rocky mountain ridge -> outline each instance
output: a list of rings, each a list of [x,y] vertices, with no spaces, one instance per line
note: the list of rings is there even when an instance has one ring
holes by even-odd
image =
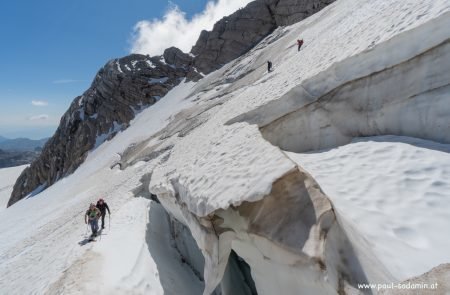
[[[21,174],[16,183],[8,205],[11,205],[33,191],[37,187],[43,185],[47,187],[51,185],[63,176],[73,173],[86,158],[89,151],[111,138],[118,132],[126,128],[137,112],[155,103],[184,78],[197,79],[201,76],[195,72],[189,72],[190,57],[173,48],[165,51],[164,55],[159,57],[151,57],[135,54],[109,61],[97,74],[90,88],[82,95],[76,98],[61,119],[60,125],[53,136],[45,145],[40,156]]]
[[[167,49],[162,56],[152,57],[136,54],[109,61],[97,74],[90,88],[82,95],[75,98],[68,110],[63,116],[56,132],[43,149],[41,155],[19,176],[7,205],[10,206],[27,195],[40,186],[48,187],[62,177],[72,173],[83,163],[89,151],[127,127],[129,123],[139,111],[155,103],[184,79],[195,81],[201,79],[202,75],[210,73],[232,60],[247,52],[278,26],[291,24],[300,21],[330,4],[334,0],[256,0],[229,16],[218,21],[211,32],[203,31],[189,55],[174,47]]]

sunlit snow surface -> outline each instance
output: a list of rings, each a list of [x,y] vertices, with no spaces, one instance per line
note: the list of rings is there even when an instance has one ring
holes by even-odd
[[[450,240],[447,233],[450,226],[448,207],[450,203],[450,146],[429,141],[406,137],[384,136],[355,139],[352,143],[336,148],[303,154],[286,153],[313,176],[332,201],[340,215],[352,223],[357,230],[368,240],[378,258],[400,279],[423,273],[445,261],[450,261]]]

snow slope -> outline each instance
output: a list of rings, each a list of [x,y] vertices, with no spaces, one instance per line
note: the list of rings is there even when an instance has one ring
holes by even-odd
[[[302,286],[315,293],[335,294],[340,287],[337,272],[340,263],[333,254],[320,261],[320,254],[339,252],[331,242],[341,242],[341,225],[330,221],[331,208],[311,177],[301,173],[310,189],[314,189],[324,217],[306,233],[295,227],[299,236],[305,236],[303,247],[293,251],[280,242],[298,243],[296,237],[289,238],[267,226],[271,236],[281,238],[275,242],[260,235],[246,233],[245,221],[232,210],[262,202],[272,190],[275,182],[297,170],[297,165],[281,150],[263,137],[258,126],[238,117],[263,121],[274,113],[251,113],[256,109],[289,95],[295,100],[296,87],[308,79],[319,76],[339,63],[361,55],[360,69],[348,73],[341,71],[322,79],[331,85],[404,62],[447,40],[449,32],[444,28],[450,11],[448,1],[399,1],[366,0],[362,1],[339,0],[317,14],[295,25],[278,29],[253,50],[196,83],[182,83],[154,105],[138,115],[128,129],[96,148],[77,171],[36,196],[22,200],[6,210],[0,211],[0,290],[8,294],[84,294],[90,292],[105,294],[199,294],[205,285],[205,294],[211,293],[221,281],[231,248],[250,265],[259,294],[273,294],[274,290],[287,294],[297,294]],[[449,243],[447,238],[433,246],[438,231],[444,224],[441,207],[448,207],[448,199],[441,195],[431,204],[415,204],[407,202],[403,205],[418,213],[421,208],[433,210],[414,220],[404,217],[407,212],[397,212],[400,205],[385,200],[382,205],[367,199],[368,209],[381,205],[386,212],[394,212],[392,225],[382,229],[376,214],[349,213],[338,205],[347,202],[356,208],[364,206],[339,194],[334,195],[335,187],[328,188],[318,173],[317,179],[338,209],[338,217],[348,223],[359,217],[360,228],[356,227],[357,242],[368,240],[367,262],[362,268],[370,278],[390,278],[387,267],[395,278],[421,273],[437,263],[450,262],[442,249]],[[198,278],[176,250],[164,216],[166,211],[189,227],[205,258],[204,282]],[[103,196],[112,209],[111,226],[96,243],[86,243],[86,227],[82,219],[88,204]],[[419,249],[427,251],[428,262],[420,258],[387,261],[382,255],[418,253]],[[216,232],[214,227],[221,222],[214,212],[221,212],[230,226],[243,226],[232,231]],[[329,223],[333,224],[328,243],[315,244],[322,236],[314,230]],[[405,152],[405,166],[411,167],[415,152],[393,143],[390,148]],[[274,213],[296,221],[299,214],[275,207],[270,207]],[[299,53],[294,46],[298,36],[302,36],[306,43]],[[385,249],[376,239],[385,240],[394,238],[391,249]],[[149,190],[158,196],[163,206],[148,200]],[[356,166],[374,159],[359,151],[362,162],[352,162]],[[265,64],[268,59],[273,61],[275,70],[267,75]],[[442,185],[427,177],[427,182],[434,190]],[[400,167],[393,172],[401,178],[407,170]],[[404,38],[402,34],[409,33],[424,39]],[[440,217],[417,225],[432,214]],[[417,196],[426,190],[423,185],[417,188]],[[369,143],[371,151],[378,149],[377,143]],[[426,155],[438,156],[426,146]],[[435,171],[447,171],[440,162]],[[424,230],[435,226],[436,231],[424,234]],[[401,45],[403,39],[403,46],[394,52],[391,45]],[[311,95],[324,90],[312,88]],[[408,183],[401,179],[392,186]],[[372,181],[368,175],[362,184]],[[426,166],[418,169],[422,176]],[[445,108],[442,117],[448,118]],[[343,163],[336,159],[336,167]],[[330,267],[324,274],[324,265]],[[369,226],[373,236],[368,235]]]
[[[16,180],[19,176],[22,171],[28,166],[26,165],[22,165],[22,166],[0,169],[0,211],[6,208],[7,203],[11,194],[12,190]]]
[[[252,113],[256,108],[282,97],[301,82],[318,74],[336,63],[352,56],[371,51],[375,44],[385,41],[399,33],[413,28],[448,11],[448,3],[444,1],[429,1],[425,2],[409,1],[364,1],[358,4],[357,11],[353,1],[344,1],[336,3],[298,24],[280,29],[245,56],[201,80],[196,87],[200,98],[205,101],[212,100],[222,104],[222,107],[211,107],[209,110],[208,123],[197,127],[192,134],[177,141],[167,167],[158,168],[154,173],[156,177],[166,183],[155,184],[154,191],[158,192],[158,186],[171,187],[170,183],[175,177],[167,178],[162,176],[175,169],[186,178],[177,179],[193,193],[184,200],[193,213],[204,216],[218,208],[224,208],[233,203],[239,204],[243,200],[255,200],[265,195],[270,188],[270,182],[292,168],[291,163],[260,137],[258,129],[247,124],[225,124],[230,122],[234,123],[237,116],[249,114],[254,117],[263,117],[271,115],[266,113]],[[400,61],[388,55],[386,51],[378,52],[382,57],[363,67],[361,71],[377,70],[408,59],[435,44],[422,43],[423,47],[405,46],[401,51]],[[305,47],[299,54],[292,45],[300,34],[307,40]],[[265,62],[272,59],[277,68],[272,73],[266,74]],[[434,42],[439,43],[448,38],[448,31],[442,30]],[[213,178],[206,191],[204,185],[205,174]],[[245,76],[234,83],[228,83],[234,76]],[[437,30],[443,24],[436,24],[428,29]],[[337,77],[338,81],[352,76],[352,72],[343,77]],[[268,158],[259,158],[261,154],[272,155]],[[242,145],[254,149],[253,151],[243,149]],[[211,145],[217,147],[213,150],[204,147]],[[245,178],[234,176],[241,173],[245,174]],[[227,165],[208,165],[219,162]],[[207,200],[209,208],[205,208],[204,200]],[[332,80],[334,73],[326,78]],[[226,155],[221,155],[221,151],[226,151]],[[211,90],[203,94],[204,89]],[[449,17],[441,16],[445,20]],[[229,168],[233,171],[224,171]],[[270,170],[264,168],[274,167]]]

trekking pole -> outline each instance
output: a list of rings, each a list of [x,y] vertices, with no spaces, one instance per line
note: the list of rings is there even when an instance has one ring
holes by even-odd
[[[102,238],[102,231],[99,231],[100,240],[99,238],[100,242]]]
[[[111,225],[110,221],[111,217],[110,219],[110,214],[108,214],[109,219],[108,232],[109,234],[110,230],[110,225]]]
[[[88,229],[89,225],[90,224],[86,223],[86,228],[85,235],[86,237],[88,233]]]

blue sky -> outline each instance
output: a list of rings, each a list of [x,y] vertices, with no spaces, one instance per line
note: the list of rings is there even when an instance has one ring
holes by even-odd
[[[96,72],[110,59],[130,54],[133,27],[140,21],[162,18],[171,6],[176,5],[185,12],[188,19],[193,15],[202,11],[206,4],[207,0],[172,0],[172,4],[167,1],[157,0],[5,0],[0,2],[0,17],[1,21],[0,32],[1,40],[0,69],[0,135],[12,138],[22,136],[37,138],[51,136],[58,124],[61,116],[75,97],[82,94],[89,86]]]

